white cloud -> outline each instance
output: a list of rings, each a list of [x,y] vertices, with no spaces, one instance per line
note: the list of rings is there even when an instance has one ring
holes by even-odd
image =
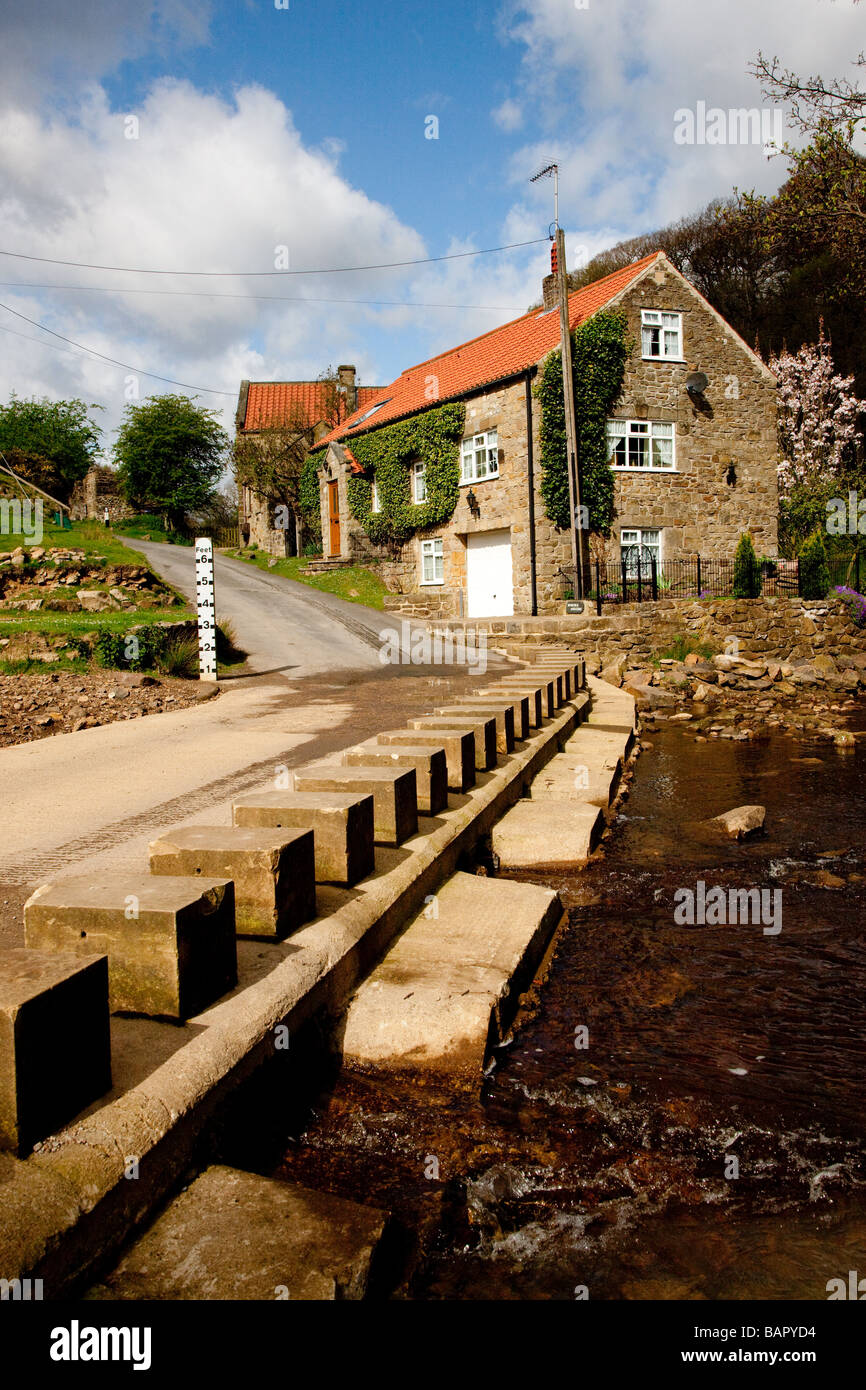
[[[786,66],[803,73],[855,76],[851,64],[863,42],[863,10],[849,0],[700,0],[595,0],[579,11],[570,0],[513,0],[503,9],[499,33],[523,46],[522,78],[517,98],[537,113],[540,125],[550,133],[515,154],[511,167],[512,182],[522,185],[540,161],[557,157],[561,170],[562,218],[587,243],[602,230],[626,236],[654,229],[738,187],[773,191],[786,176],[783,159],[767,160],[758,145],[683,146],[674,143],[674,113],[681,108],[695,109],[699,101],[725,109],[766,105],[748,66],[762,49],[769,57],[778,52]],[[547,195],[543,185],[521,198],[545,209]]]
[[[5,247],[38,256],[98,264],[193,270],[274,271],[276,247],[288,246],[290,269],[400,261],[425,255],[422,238],[384,206],[350,185],[339,171],[335,146],[319,151],[305,147],[286,107],[271,93],[255,86],[239,90],[232,103],[200,92],[186,82],[162,81],[155,85],[138,111],[138,139],[125,139],[123,114],[112,110],[101,87],[93,85],[68,119],[17,109],[0,114],[0,205]],[[131,292],[161,290],[358,299],[372,298],[369,278],[349,274],[331,277],[281,276],[218,279],[120,275],[109,271],[87,271],[0,258],[0,279],[21,283],[111,287],[110,293],[0,289],[0,301],[109,356],[181,381],[236,393],[241,376],[313,376],[322,366],[323,345],[343,362],[354,347],[359,367],[373,370],[361,328],[367,310],[348,307]],[[3,335],[0,394],[77,394],[107,401],[108,424],[116,424],[124,404],[124,371]],[[42,335],[0,311],[0,326],[36,339]],[[396,272],[382,298],[401,298],[404,275]],[[170,388],[142,377],[141,394]],[[234,406],[226,397],[227,419]]]
[[[492,119],[504,131],[511,132],[521,128],[524,120],[522,108],[518,102],[509,98],[491,112]]]
[[[120,5],[115,0],[32,0],[3,0],[3,41],[0,47],[0,90],[3,102],[32,105],[53,94],[62,85],[91,80],[114,68],[121,60],[138,56],[147,51],[171,52],[190,44],[200,44],[207,41],[211,14],[210,0],[138,0]]]

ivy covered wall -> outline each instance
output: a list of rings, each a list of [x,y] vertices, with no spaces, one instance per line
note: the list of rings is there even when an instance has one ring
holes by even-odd
[[[458,501],[460,468],[460,446],[465,424],[465,404],[458,402],[435,407],[407,420],[384,426],[373,432],[348,441],[354,456],[365,471],[364,475],[351,475],[347,481],[347,495],[350,509],[375,545],[401,546],[417,531],[444,524],[452,517]],[[419,505],[412,501],[411,463],[424,462],[427,500]],[[372,477],[376,479],[380,510],[372,511]]]
[[[572,348],[581,502],[589,511],[589,531],[609,537],[614,515],[614,475],[607,462],[606,423],[621,395],[627,360],[631,347],[625,315],[618,311],[600,311],[572,333]],[[561,350],[550,353],[543,365],[534,392],[543,409],[540,429],[541,491],[548,518],[561,528],[570,527],[565,419]]]

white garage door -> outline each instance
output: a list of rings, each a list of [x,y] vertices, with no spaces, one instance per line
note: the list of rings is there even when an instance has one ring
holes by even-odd
[[[469,535],[467,543],[467,604],[469,617],[513,615],[513,580],[510,530],[495,531]]]

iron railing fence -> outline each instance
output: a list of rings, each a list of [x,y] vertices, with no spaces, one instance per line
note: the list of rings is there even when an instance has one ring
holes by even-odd
[[[664,598],[689,599],[732,598],[734,581],[734,560],[730,558],[698,557],[659,561],[652,551],[633,548],[616,561],[587,561],[584,566],[582,585],[576,584],[577,571],[570,567],[561,569],[562,596],[580,598],[595,605],[600,615],[604,605],[657,601]],[[798,559],[780,560],[762,563],[762,596],[796,596],[801,592],[800,563]],[[859,550],[848,555],[829,556],[830,592],[837,586],[846,586],[860,592],[861,577],[866,581],[866,559]]]

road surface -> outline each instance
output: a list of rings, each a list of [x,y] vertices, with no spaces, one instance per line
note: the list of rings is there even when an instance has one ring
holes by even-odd
[[[231,824],[231,801],[243,792],[274,786],[283,769],[318,758],[388,728],[401,727],[407,718],[478,684],[480,675],[464,669],[382,666],[378,631],[389,623],[385,616],[218,554],[215,564],[217,614],[232,618],[254,674],[221,681],[218,698],[185,709],[63,734],[0,750],[3,797],[3,842],[0,848],[0,943],[17,944],[21,938],[21,904],[36,885],[60,874],[146,871],[148,842],[183,824]],[[161,576],[192,598],[194,589],[194,558],[192,548],[134,542]]]
[[[379,665],[380,629],[387,623],[383,615],[278,575],[267,574],[254,565],[216,553],[214,558],[217,619],[232,618],[240,645],[249,653],[248,665],[253,671],[297,678],[329,671],[371,669]],[[194,548],[133,540],[128,544],[145,555],[152,568],[195,604]]]

